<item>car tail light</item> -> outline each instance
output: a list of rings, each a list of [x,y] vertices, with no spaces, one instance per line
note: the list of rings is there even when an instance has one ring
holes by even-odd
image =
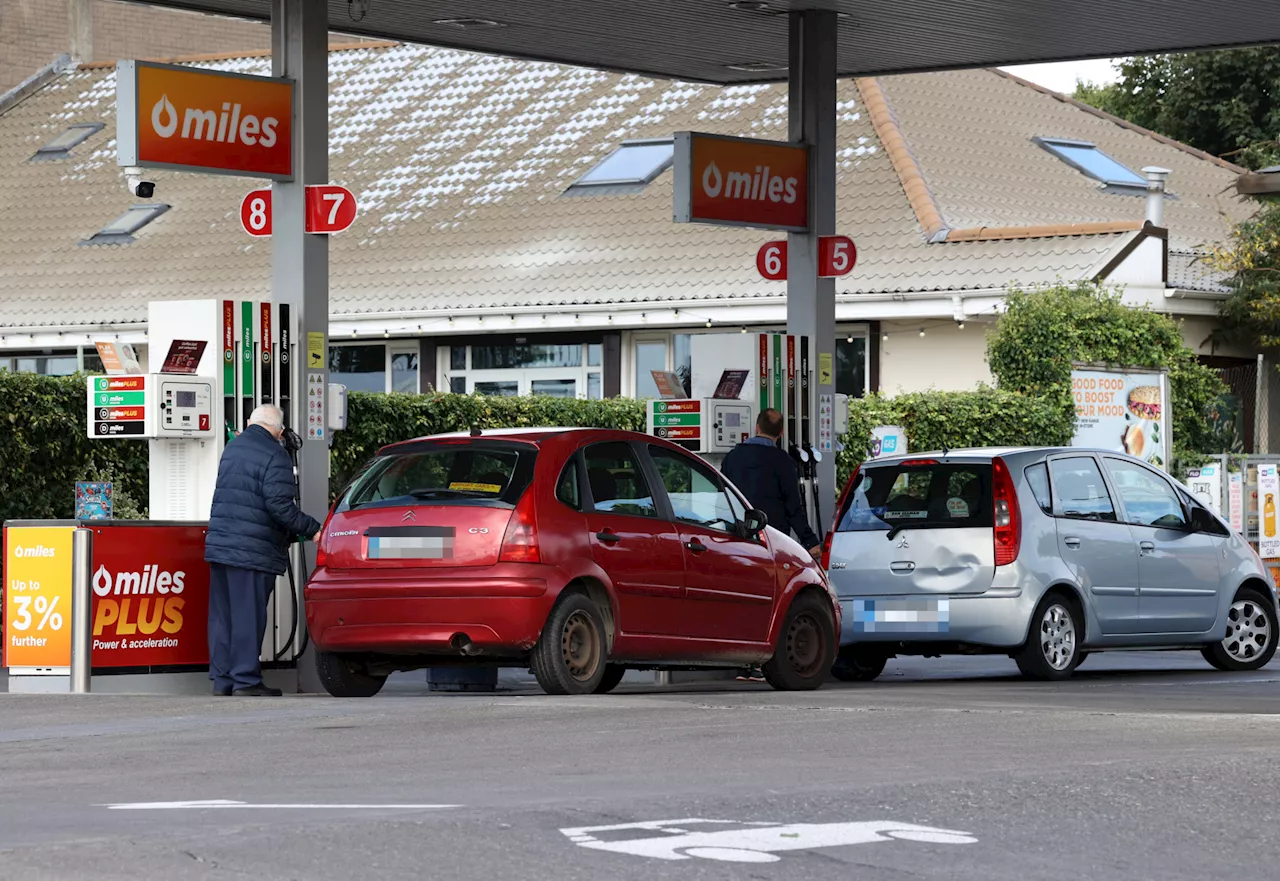
[[[825,536],[824,540],[821,547],[820,563],[821,567],[824,571],[829,571],[832,546],[834,535],[834,531],[828,531]]]
[[[916,467],[933,466],[938,464],[937,460],[933,459],[908,459],[901,463],[901,467]]]
[[[541,563],[540,551],[534,511],[533,494],[531,488],[517,505],[510,519],[504,536],[499,562],[514,563]]]
[[[996,566],[1009,565],[1017,559],[1020,548],[1020,514],[1015,491],[1010,473],[1003,459],[997,457],[992,462],[993,474],[994,552]]]
[[[318,543],[316,549],[315,569],[316,567],[318,569],[326,565],[326,555],[322,543]]]

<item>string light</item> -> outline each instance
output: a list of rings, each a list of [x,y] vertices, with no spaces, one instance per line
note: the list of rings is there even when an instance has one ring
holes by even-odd
[[[924,328],[922,327],[919,331],[919,336],[922,338],[926,336],[926,332]]]
[[[888,333],[884,333],[883,335],[882,333],[882,341],[884,342],[888,342],[889,340],[889,335]]]
[[[959,330],[963,330],[965,327],[965,322],[962,320],[957,323],[957,326]]]
[[[712,326],[712,321],[711,319],[707,319],[705,323],[706,328],[711,328]]]
[[[851,333],[846,338],[846,342],[851,345],[854,341],[854,337]]]
[[[740,331],[740,333],[745,334],[748,332],[746,326],[743,326]]]

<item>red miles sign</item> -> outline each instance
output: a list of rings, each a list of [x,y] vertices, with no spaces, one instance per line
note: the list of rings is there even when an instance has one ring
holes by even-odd
[[[675,188],[674,219],[678,222],[695,222],[734,226],[748,226],[802,232],[808,228],[808,149],[802,145],[683,132],[675,135],[673,164]]]

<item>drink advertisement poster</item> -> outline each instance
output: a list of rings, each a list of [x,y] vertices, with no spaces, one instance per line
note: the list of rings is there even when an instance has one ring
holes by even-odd
[[[1167,374],[1161,371],[1129,369],[1097,369],[1079,367],[1072,371],[1072,393],[1076,409],[1076,428],[1072,446],[1127,453],[1161,469],[1167,468],[1171,455],[1169,384]]]
[[[1258,468],[1259,555],[1268,560],[1280,558],[1280,534],[1277,530],[1277,505],[1280,505],[1280,471],[1276,464],[1261,464]]]

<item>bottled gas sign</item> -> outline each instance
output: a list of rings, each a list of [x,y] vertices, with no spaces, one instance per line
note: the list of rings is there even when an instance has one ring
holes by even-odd
[[[675,186],[674,220],[679,221],[805,232],[808,224],[808,150],[804,145],[684,132],[675,134],[673,163]]]
[[[292,176],[292,148],[293,84],[290,80],[251,76],[125,59],[117,63],[117,161],[120,166],[160,167],[241,176],[288,179]]]

